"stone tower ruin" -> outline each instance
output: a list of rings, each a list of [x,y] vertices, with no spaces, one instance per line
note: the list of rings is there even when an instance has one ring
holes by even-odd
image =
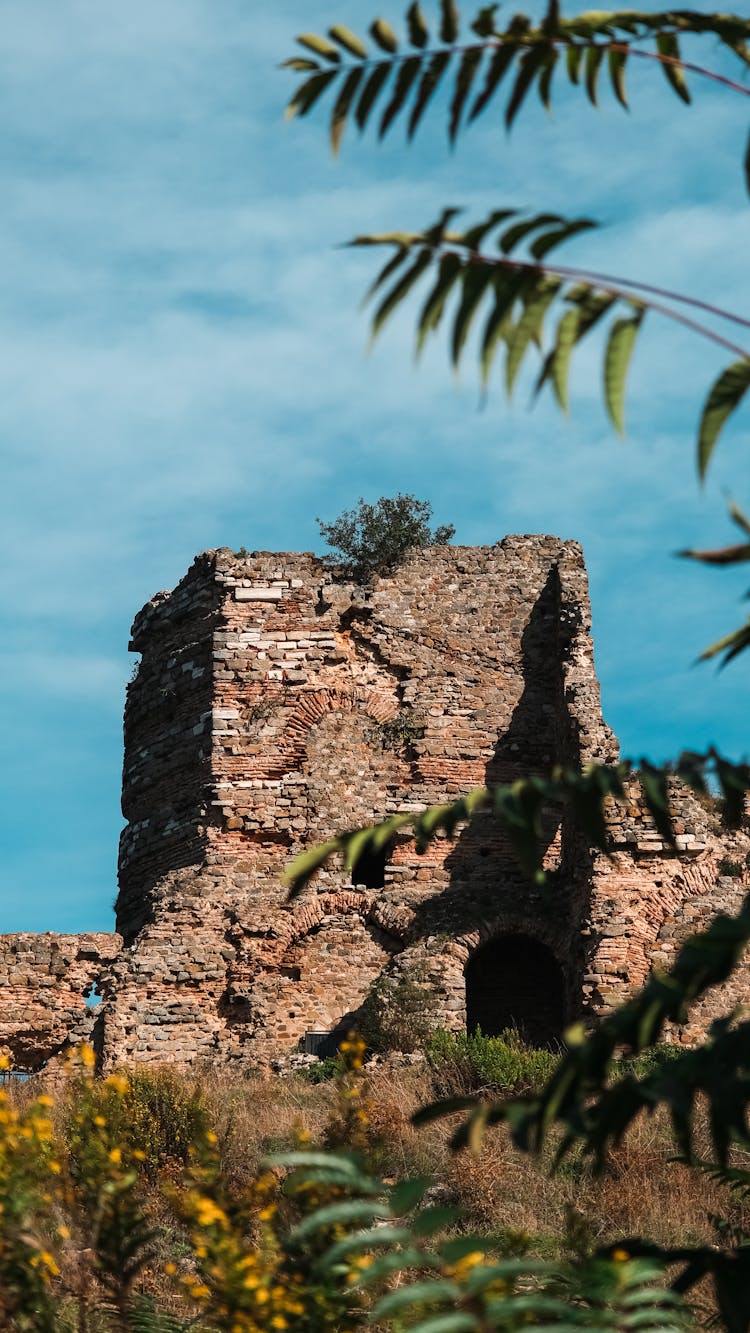
[[[452,840],[439,838],[420,856],[406,832],[377,856],[362,857],[351,874],[333,860],[291,904],[281,879],[295,853],[340,831],[455,797],[473,786],[618,756],[616,739],[603,721],[593,659],[586,573],[579,545],[544,536],[513,536],[489,548],[435,547],[415,552],[397,571],[366,586],[351,583],[311,554],[207,552],[199,557],[172,593],[158,593],[135,618],[130,647],[142,657],[127,697],[117,936],[1,936],[0,1043],[36,1068],[69,1040],[90,1029],[104,1061],[262,1062],[318,1033],[334,1037],[353,1023],[373,983],[382,975],[420,977],[443,1025],[497,1031],[516,1024],[535,1042],[556,1042],[568,1022],[603,1011],[644,981],[651,966],[668,967],[682,938],[722,909],[736,910],[746,892],[748,838],[722,833],[714,812],[686,793],[677,794],[678,851],[665,847],[636,796],[609,812],[610,857],[592,853],[569,819],[551,819],[545,835],[549,885],[543,893],[528,885],[492,816],[477,818]],[[750,996],[750,976],[745,968],[700,1007],[677,1039],[693,1041],[711,1016]],[[52,1025],[44,1014],[63,990],[67,999]],[[89,1013],[83,997],[96,984],[103,1002]]]

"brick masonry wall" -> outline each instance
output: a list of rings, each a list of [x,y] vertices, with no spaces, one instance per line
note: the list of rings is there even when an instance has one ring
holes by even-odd
[[[684,934],[706,923],[715,910],[736,908],[746,887],[748,838],[726,839],[711,810],[677,791],[679,852],[664,847],[636,794],[608,813],[612,856],[591,855],[574,825],[551,814],[544,831],[549,884],[543,893],[526,883],[496,822],[478,817],[451,842],[441,837],[420,857],[406,834],[389,847],[381,883],[372,864],[347,875],[340,863],[329,863],[296,902],[288,903],[281,873],[296,852],[328,836],[403,810],[452,799],[474,785],[617,756],[617,742],[602,719],[592,648],[586,573],[580,546],[544,536],[519,536],[482,548],[443,547],[417,552],[394,574],[358,587],[309,554],[209,552],[199,556],[173,593],[160,593],[136,616],[130,646],[143,657],[127,695],[118,925],[124,947],[108,960],[96,1030],[107,1067],[120,1061],[263,1062],[294,1046],[311,1030],[331,1032],[353,1021],[371,985],[381,973],[425,978],[441,1021],[456,1028],[466,1023],[466,967],[497,939],[517,940],[519,1004],[528,1006],[539,989],[539,1023],[554,993],[559,1024],[604,1011],[644,980],[652,963],[668,967]],[[675,1037],[694,1041],[714,1014],[750,994],[748,971],[742,970]],[[740,879],[718,874],[722,858],[742,863]],[[44,1007],[32,981],[22,1004]]]
[[[478,819],[450,843],[441,838],[421,857],[405,834],[390,848],[382,886],[369,887],[331,863],[295,903],[287,903],[280,876],[295,852],[340,830],[454,797],[473,785],[549,770],[552,764],[616,759],[617,743],[602,719],[593,659],[586,571],[578,544],[534,536],[509,538],[491,548],[434,548],[414,554],[397,572],[364,588],[343,580],[312,555],[257,553],[241,558],[224,549],[201,557],[171,597],[161,595],[138,616],[132,640],[144,659],[127,701],[131,734],[139,737],[140,788],[149,796],[141,809],[137,863],[125,830],[119,926],[132,941],[117,964],[116,998],[106,1011],[107,1051],[147,1059],[262,1060],[296,1044],[308,1030],[333,1030],[351,1020],[380,972],[427,975],[442,1022],[459,1027],[466,1021],[465,967],[480,946],[503,934],[526,937],[547,948],[561,970],[566,1020],[603,1010],[644,978],[653,955],[668,962],[689,924],[738,899],[741,881],[717,881],[717,864],[727,847],[697,803],[683,796],[680,857],[664,849],[635,797],[626,810],[611,812],[614,859],[590,856],[574,826],[551,822],[547,832],[548,890],[542,894],[527,885],[492,819]],[[178,697],[180,726],[168,742],[153,695],[154,680]],[[182,832],[172,842],[162,836],[176,799],[187,787]],[[194,686],[179,649],[190,642],[189,662],[211,663]],[[422,722],[422,734],[397,738],[398,720]],[[126,777],[133,769],[126,730]],[[189,758],[199,736],[200,764]]]

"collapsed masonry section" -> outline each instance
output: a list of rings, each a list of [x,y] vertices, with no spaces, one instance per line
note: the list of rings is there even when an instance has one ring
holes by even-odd
[[[0,1054],[9,1058],[12,1068],[19,1073],[34,1073],[47,1065],[69,1045],[84,1040],[93,1040],[98,1011],[91,1001],[99,996],[104,1000],[107,995],[107,975],[123,943],[116,934],[97,933],[73,935],[23,933],[0,936]]]

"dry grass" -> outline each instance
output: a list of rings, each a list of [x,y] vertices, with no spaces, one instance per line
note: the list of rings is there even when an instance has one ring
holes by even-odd
[[[542,1163],[515,1149],[504,1127],[488,1133],[481,1156],[449,1151],[450,1122],[438,1121],[417,1130],[411,1125],[412,1112],[434,1098],[429,1073],[425,1068],[378,1066],[368,1078],[373,1167],[390,1181],[412,1175],[432,1176],[444,1200],[458,1203],[465,1210],[467,1224],[473,1228],[524,1233],[535,1253],[554,1253],[562,1245],[571,1209],[582,1216],[596,1244],[639,1234],[666,1246],[716,1241],[711,1218],[718,1215],[750,1230],[750,1206],[735,1201],[725,1187],[672,1160],[676,1151],[665,1115],[639,1119],[621,1145],[612,1152],[605,1172],[595,1177],[581,1155],[572,1154],[554,1176],[550,1173],[551,1151]],[[333,1083],[312,1084],[300,1076],[245,1076],[214,1071],[184,1078],[186,1095],[198,1088],[218,1137],[224,1175],[230,1189],[239,1191],[253,1178],[264,1155],[295,1145],[301,1132],[320,1143],[336,1102]],[[27,1085],[18,1087],[19,1101],[32,1095]],[[164,1212],[155,1197],[154,1211]]]
[[[433,1098],[428,1073],[408,1066],[397,1073],[391,1068],[376,1068],[369,1080],[371,1130],[375,1166],[388,1180],[416,1174],[432,1175],[444,1194],[465,1208],[469,1226],[524,1232],[531,1238],[532,1247],[546,1253],[559,1246],[571,1208],[582,1214],[596,1242],[642,1234],[665,1246],[715,1241],[711,1215],[721,1215],[750,1228],[750,1208],[733,1200],[726,1188],[673,1160],[675,1149],[666,1118],[661,1113],[638,1121],[620,1146],[612,1152],[606,1171],[595,1177],[580,1156],[571,1155],[554,1176],[549,1172],[550,1159],[540,1163],[515,1149],[504,1127],[489,1133],[480,1157],[449,1151],[450,1123],[441,1121],[416,1130],[410,1122],[413,1111]],[[227,1178],[239,1186],[253,1174],[264,1153],[291,1145],[300,1128],[317,1141],[328,1119],[334,1097],[332,1084],[313,1085],[298,1076],[247,1079],[221,1074],[203,1083],[205,1099],[219,1136]]]

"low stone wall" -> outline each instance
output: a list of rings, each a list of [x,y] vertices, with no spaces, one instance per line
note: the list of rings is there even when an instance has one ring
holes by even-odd
[[[0,936],[0,1052],[8,1057],[15,1069],[25,1072],[36,1072],[70,1043],[92,1038],[98,1007],[87,1006],[86,997],[97,992],[107,996],[107,972],[122,948],[122,939],[117,934],[97,933],[75,935],[22,933]]]

